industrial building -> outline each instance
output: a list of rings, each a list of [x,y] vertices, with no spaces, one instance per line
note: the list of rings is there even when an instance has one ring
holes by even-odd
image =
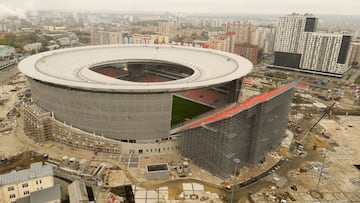
[[[287,69],[330,76],[341,77],[350,68],[349,64],[350,56],[349,52],[350,48],[351,36],[346,34],[316,32],[317,26],[318,18],[309,14],[302,15],[298,14],[292,14],[290,15],[280,17],[278,29],[276,35],[274,54],[275,59],[272,67]]]

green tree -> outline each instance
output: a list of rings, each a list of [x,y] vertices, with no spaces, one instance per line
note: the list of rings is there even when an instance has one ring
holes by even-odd
[[[264,52],[263,54],[263,48],[259,48],[258,50],[258,54],[257,59],[260,60],[258,59],[263,59],[264,55],[263,56]]]

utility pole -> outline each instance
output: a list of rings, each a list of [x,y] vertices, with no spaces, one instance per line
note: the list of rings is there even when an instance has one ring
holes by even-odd
[[[233,199],[235,188],[234,188],[237,175],[237,166],[240,162],[240,159],[236,158],[234,159],[233,160],[234,164],[235,162],[234,178],[233,184],[231,188],[232,190],[231,197],[231,201],[229,202],[233,203]]]

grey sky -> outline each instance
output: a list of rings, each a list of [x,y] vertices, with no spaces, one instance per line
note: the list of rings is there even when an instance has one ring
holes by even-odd
[[[203,13],[220,13],[243,14],[286,14],[294,12],[302,13],[325,14],[336,14],[355,15],[359,14],[360,4],[360,0],[0,0],[0,16],[8,14],[21,16],[25,11],[34,10],[74,10],[82,11],[86,10],[99,11],[163,11],[180,12]]]

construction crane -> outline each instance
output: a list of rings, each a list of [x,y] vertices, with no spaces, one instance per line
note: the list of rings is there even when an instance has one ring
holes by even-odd
[[[335,106],[336,102],[334,102],[331,106],[327,107],[327,108],[324,113],[313,125],[306,133],[303,137],[299,142],[299,144],[302,144],[305,139],[316,126],[327,114],[329,114],[333,107]]]

